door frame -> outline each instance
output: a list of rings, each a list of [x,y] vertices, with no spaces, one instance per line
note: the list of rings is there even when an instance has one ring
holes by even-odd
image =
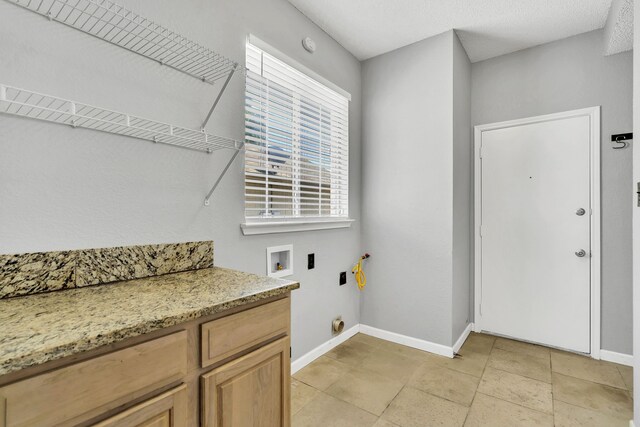
[[[601,139],[600,130],[600,106],[593,107],[551,114],[475,126],[474,131],[474,238],[475,242],[474,261],[474,331],[478,332],[482,331],[482,320],[480,314],[480,304],[482,292],[481,271],[482,248],[480,235],[482,198],[481,149],[482,133],[488,131],[583,116],[590,117],[590,208],[591,212],[590,223],[590,242],[591,246],[590,275],[590,357],[600,360],[601,340],[600,326],[601,322],[601,241],[600,156]]]

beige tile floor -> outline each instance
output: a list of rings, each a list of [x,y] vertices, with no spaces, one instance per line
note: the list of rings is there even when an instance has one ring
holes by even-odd
[[[321,426],[374,427],[481,426],[501,427],[526,426],[628,426],[632,415],[632,368],[538,346],[481,334],[471,334],[456,358],[449,359],[361,334],[358,334],[295,374],[292,380],[292,414],[294,427]]]

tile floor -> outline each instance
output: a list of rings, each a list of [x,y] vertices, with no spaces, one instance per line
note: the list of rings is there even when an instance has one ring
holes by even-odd
[[[542,347],[482,334],[471,334],[456,359],[449,359],[361,334],[358,334],[295,374],[292,380],[292,410],[294,427],[321,426],[369,427],[456,426],[593,426],[602,427],[615,426],[628,427],[632,414],[632,368]]]

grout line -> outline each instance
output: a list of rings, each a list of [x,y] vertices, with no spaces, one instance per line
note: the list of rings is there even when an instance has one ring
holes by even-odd
[[[488,366],[488,362],[495,348],[495,340],[493,341],[481,374],[479,378],[466,372],[459,371],[443,365],[436,364],[437,368],[446,370],[472,377],[478,379],[478,385],[475,390],[472,400],[468,406],[439,395],[417,388],[409,386],[411,379],[419,369],[423,366],[434,362],[427,360],[420,363],[414,372],[393,397],[386,406],[380,415],[371,412],[343,399],[329,394],[325,391],[319,389],[296,378],[294,379],[311,387],[320,393],[297,410],[296,414],[321,394],[332,397],[381,419],[384,414],[395,400],[405,389],[410,388],[420,392],[467,408],[463,426],[468,420],[469,414],[478,394],[479,394],[541,414],[546,415],[551,415],[555,424],[556,412],[555,404],[556,400],[560,402],[607,416],[617,418],[615,415],[590,408],[563,400],[555,397],[553,379],[550,383],[534,378],[497,368],[491,367],[494,369],[551,386],[551,397],[552,409],[551,413],[546,412],[479,391],[480,384],[486,372]],[[624,391],[633,400],[631,393],[626,387],[622,373],[618,367],[615,368],[618,374],[625,385],[624,389],[564,374],[560,372],[554,372],[559,375],[602,386]],[[389,353],[394,352],[384,347],[369,345],[372,349],[363,360],[373,356],[376,352]],[[353,366],[332,358],[328,358],[348,368],[347,373],[355,371],[358,367]],[[553,370],[551,354],[549,360],[550,371],[553,377]],[[525,354],[503,350],[517,355],[527,356]],[[377,373],[386,378],[390,377]],[[336,347],[336,348],[345,344],[343,343]],[[401,346],[401,344],[393,343],[396,345]],[[403,356],[399,354],[396,356]]]
[[[467,414],[466,412],[465,418],[462,424],[463,426],[465,425],[467,421],[472,408],[473,404],[475,401],[476,397],[478,394],[479,393],[478,390],[480,383],[478,383],[478,386],[477,386],[472,399],[468,407]]]
[[[517,373],[503,369],[492,366],[489,368],[514,375],[530,380],[540,382],[540,383],[552,385],[553,384],[551,381],[547,382],[543,380],[537,379],[539,378],[534,378],[518,373]],[[487,366],[488,368],[488,364],[487,362]]]
[[[550,415],[554,416],[554,412],[553,414],[536,409],[517,403],[498,397],[485,393],[477,391],[476,394],[481,394],[485,396],[505,402],[522,408],[542,414],[546,415]],[[475,397],[474,395],[474,399],[475,401]]]
[[[554,399],[565,404],[583,409],[600,414],[606,416],[614,418],[622,419],[624,418],[622,418],[616,414],[607,412],[589,407],[583,406],[574,402],[566,402],[566,401],[559,398]],[[555,411],[554,414],[555,416]]]
[[[613,385],[601,383],[599,382],[587,379],[566,373],[557,371],[554,371],[552,367],[552,385],[553,383],[553,375],[554,373],[560,375],[575,379],[577,379],[586,382],[597,385],[625,391],[630,391],[627,387],[625,382],[623,378],[621,378],[623,384],[625,384],[623,388],[619,387]]]
[[[408,385],[402,388],[407,388],[412,389],[424,394],[452,403],[465,408],[470,409],[470,405],[468,406],[459,402],[454,401],[450,399],[433,393],[429,391],[427,391],[414,387],[408,386]],[[475,399],[475,395],[474,393],[474,397]]]
[[[383,417],[382,416],[391,405],[393,402],[403,390],[407,387],[406,382],[391,400],[387,405],[380,415],[377,417],[379,418]],[[391,423],[394,424],[395,426],[395,423]]]
[[[295,412],[291,412],[291,417],[292,417],[299,412],[310,403],[316,399],[318,398],[318,396],[323,392],[314,387],[296,379],[292,378],[294,380],[309,387],[318,392],[314,397],[305,403]]]
[[[553,376],[553,372],[552,369],[550,373],[552,382],[551,385],[551,393],[552,413],[554,425],[555,427],[556,421],[556,413],[555,402],[556,400],[554,396]],[[551,368],[551,356],[550,358],[550,370]]]

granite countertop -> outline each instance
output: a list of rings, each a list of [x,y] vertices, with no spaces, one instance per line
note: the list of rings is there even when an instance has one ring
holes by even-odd
[[[89,350],[229,309],[237,306],[286,293],[300,287],[298,282],[260,276],[217,267],[209,268],[125,281],[117,283],[0,300],[0,376],[8,373]]]

